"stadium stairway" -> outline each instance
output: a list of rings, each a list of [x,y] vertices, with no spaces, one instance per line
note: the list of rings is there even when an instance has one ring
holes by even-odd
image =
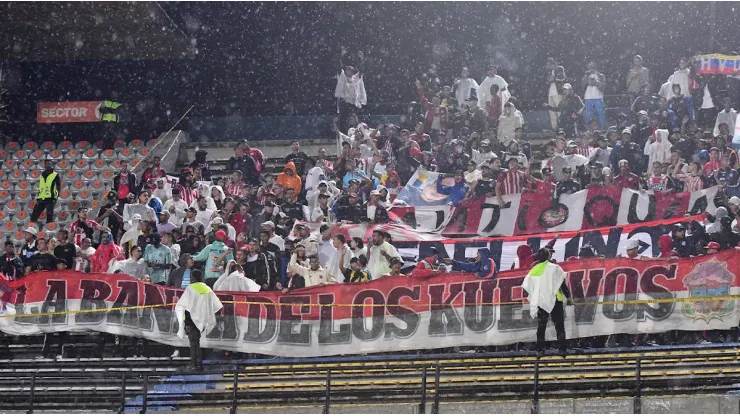
[[[737,412],[740,398],[736,393],[740,382],[740,344],[712,344],[699,346],[652,347],[581,352],[565,357],[547,355],[539,359],[531,353],[423,354],[353,356],[297,359],[207,360],[205,374],[193,375],[183,372],[188,359],[151,358],[123,359],[118,358],[43,360],[13,359],[0,361],[0,386],[6,394],[0,396],[0,411],[127,412],[238,412],[281,413],[432,412],[481,412],[528,412],[531,405],[541,406],[544,413],[560,408],[583,411],[596,403],[620,407],[611,410],[631,412],[644,405],[646,409],[674,409],[681,400],[702,395],[705,410],[697,413]]]

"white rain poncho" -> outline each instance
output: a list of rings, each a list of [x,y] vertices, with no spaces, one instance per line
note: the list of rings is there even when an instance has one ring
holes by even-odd
[[[234,260],[230,260],[226,268],[227,271],[214,283],[213,289],[219,291],[244,292],[258,292],[261,288],[259,284],[248,278],[241,272],[237,270],[229,273],[231,266],[237,264]]]
[[[537,317],[538,307],[549,313],[552,312],[556,302],[556,295],[565,279],[566,274],[560,266],[550,262],[545,263],[547,264],[540,263],[533,267],[526,276],[522,284],[522,289],[528,293],[527,298],[530,305],[530,315],[533,319]]]
[[[358,72],[348,78],[343,69],[338,76],[334,96],[358,108],[360,108],[367,104],[367,98],[363,78]]]
[[[185,311],[189,312],[191,320],[200,331],[202,335],[205,335],[217,325],[216,313],[221,310],[223,306],[221,302],[212,290],[202,282],[196,282],[187,286],[178,301],[175,307],[175,311],[179,324],[178,337],[184,338],[185,334]]]

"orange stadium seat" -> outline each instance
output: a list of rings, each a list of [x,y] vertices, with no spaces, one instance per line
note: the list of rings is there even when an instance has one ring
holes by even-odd
[[[13,233],[13,241],[18,242],[23,242],[25,239],[23,231],[17,230]]]
[[[100,157],[104,160],[108,162],[112,161],[118,158],[117,153],[117,152],[112,149],[105,149],[100,155]]]
[[[130,160],[129,164],[132,170],[134,168],[139,164],[140,160],[139,158],[133,158],[135,159],[131,159],[131,162]]]
[[[65,210],[61,210],[63,211],[59,211],[56,215],[57,219],[57,221],[61,222],[65,222],[69,220],[70,219],[70,215],[69,211]]]
[[[43,210],[39,216],[39,221],[46,221],[46,210]]]
[[[77,180],[78,176],[79,176],[77,171],[71,170],[69,170],[64,176],[65,179],[69,182]]]
[[[42,143],[41,148],[42,149],[46,151],[49,151],[54,150],[57,148],[56,144],[52,141],[46,141]]]
[[[30,151],[37,149],[38,149],[38,145],[37,143],[33,141],[30,141],[23,144],[22,149]]]
[[[144,144],[143,140],[137,138],[137,139],[132,140],[129,145],[129,146],[135,150],[137,150],[144,146]]]
[[[35,199],[32,199],[25,203],[25,209],[29,211],[30,213],[35,208],[36,204],[37,203]]]
[[[76,142],[78,143],[74,146],[75,149],[82,150],[86,150],[91,148],[92,147],[90,142],[83,140],[83,141]]]
[[[4,160],[8,158],[11,153],[7,150],[3,149],[1,150],[0,151],[0,160]]]
[[[99,179],[94,179],[90,184],[90,188],[95,192],[101,192],[103,189],[103,182]]]
[[[41,171],[38,169],[33,169],[29,171],[28,175],[29,179],[31,179],[35,180],[39,178],[41,174]]]
[[[57,147],[57,149],[64,150],[74,149],[74,145],[72,142],[68,141],[64,140],[66,141],[62,141]]]
[[[108,164],[104,160],[100,159],[98,159],[91,165],[91,169],[95,171],[100,171],[106,168]]]
[[[42,231],[48,234],[55,234],[59,229],[59,227],[56,222],[49,222],[45,224]]]
[[[31,194],[30,190],[26,189],[23,189],[18,191],[16,195],[16,199],[19,201],[26,201],[30,199],[32,195]]]
[[[12,233],[16,230],[15,225],[13,222],[8,221],[8,222],[3,223],[2,227],[2,231],[7,234]]]
[[[116,160],[112,163],[112,167],[117,171],[118,170],[120,170],[121,160]]]
[[[21,146],[19,142],[12,141],[14,142],[10,142],[5,146],[5,150],[7,150],[11,152],[22,149],[21,148]]]
[[[73,169],[80,171],[84,171],[89,169],[90,161],[85,159],[80,159],[74,163]]]
[[[0,180],[6,180],[8,175],[5,170],[0,170]]]
[[[138,153],[142,158],[148,154],[150,150],[148,147],[142,147],[139,151]]]
[[[82,173],[82,178],[85,180],[92,181],[96,179],[98,175],[98,173],[96,171],[92,170],[87,170],[83,172]]]
[[[40,149],[34,149],[29,155],[30,158],[34,160],[39,160],[45,158],[45,154],[44,150]]]
[[[83,158],[86,159],[94,159],[98,158],[98,151],[94,149],[87,149],[83,154]]]
[[[101,150],[105,148],[105,142],[102,140],[96,140],[92,145],[92,147],[96,149]]]
[[[151,138],[147,143],[147,147],[152,148],[157,143],[158,139],[156,138]]]
[[[81,189],[77,196],[77,199],[86,201],[92,199],[92,197],[91,193],[88,189],[84,188],[82,189]]]
[[[57,163],[55,168],[58,170],[68,170],[70,166],[70,162],[67,160],[63,160],[65,159],[61,160]]]
[[[68,188],[64,187],[59,193],[59,197],[57,198],[61,201],[67,201],[71,199],[71,192]]]
[[[0,181],[0,189],[7,191],[11,190],[12,186],[12,185],[9,180],[5,179],[5,180]]]
[[[20,170],[17,169],[12,171],[11,176],[12,179],[18,181],[16,180],[21,180],[24,176],[21,170]]]
[[[7,203],[10,199],[10,195],[9,190],[3,189],[1,190],[0,191],[0,199],[3,203]]]
[[[89,207],[91,211],[95,212],[100,209],[101,204],[100,200],[96,199],[91,199],[90,201],[90,205]]]
[[[81,180],[75,180],[72,184],[73,191],[74,190],[81,190],[85,188],[86,188],[85,182]]]
[[[126,147],[126,143],[124,140],[120,139],[114,141],[114,149],[119,150],[125,147]]]
[[[62,158],[62,151],[61,151],[57,149],[53,149],[48,153],[47,157],[51,159],[58,160],[58,159]]]
[[[7,213],[14,213],[18,211],[19,207],[18,201],[15,199],[11,199],[6,203],[4,208],[2,209]]]
[[[24,169],[32,169],[36,168],[37,164],[38,163],[34,160],[27,159],[23,161],[22,160],[21,167]]]
[[[75,149],[69,149],[66,154],[65,158],[72,163],[78,159],[82,158],[82,154],[79,150]]]
[[[6,160],[3,164],[3,170],[7,171],[11,171],[17,167],[18,166],[18,162],[15,160]]]
[[[132,148],[128,147],[127,148],[121,149],[119,152],[119,158],[122,159],[126,160],[130,159],[134,156],[135,152]]]
[[[73,200],[69,202],[69,210],[73,212],[76,212],[81,206],[80,201],[78,200]]]
[[[20,190],[29,190],[31,187],[31,182],[28,180],[20,180],[17,185],[17,188]]]
[[[25,150],[17,150],[13,152],[13,159],[16,160],[24,160],[27,158],[27,154]]]
[[[113,170],[108,169],[102,171],[101,178],[102,179],[105,181],[112,181],[115,176],[115,174]]]
[[[28,221],[30,214],[27,212],[22,210],[18,210],[20,211],[17,211],[14,217],[14,221],[17,223],[20,222],[24,222],[24,223]]]

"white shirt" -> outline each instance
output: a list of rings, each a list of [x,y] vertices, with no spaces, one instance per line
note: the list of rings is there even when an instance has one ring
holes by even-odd
[[[467,99],[471,97],[471,89],[476,90],[476,95],[479,88],[478,83],[472,78],[467,78],[463,79],[460,79],[458,83],[456,83],[455,88],[455,95],[458,105],[463,105]]]
[[[208,224],[211,222],[211,218],[213,214],[213,211],[208,209],[202,210],[201,211],[198,207],[195,219],[202,224]]]
[[[603,99],[603,93],[597,86],[589,85],[586,89],[584,96],[584,100],[589,99]]]
[[[668,130],[658,129],[655,133],[655,141],[647,140],[644,149],[644,154],[648,156],[649,160],[648,163],[648,167],[651,171],[654,162],[666,163],[670,163],[671,151],[672,145],[668,139]]]
[[[319,262],[320,266],[326,268],[330,259],[336,251],[332,243],[331,239],[326,241],[319,239],[318,242],[318,252]]]
[[[402,258],[394,246],[387,242],[385,242],[378,246],[371,244],[368,262],[368,269],[372,279],[377,279],[391,272],[390,262],[381,254],[381,250],[385,250],[389,258]]]
[[[494,153],[495,152],[490,151],[486,153],[482,153],[476,149],[472,149],[472,159],[476,164],[480,166],[481,164],[489,161],[493,158],[498,156]]]
[[[706,84],[703,90],[703,98],[702,102],[701,109],[711,109],[715,107],[715,106],[712,99],[711,93],[710,93],[707,85]]]
[[[309,170],[306,177],[305,186],[305,190],[310,190],[317,186],[321,179],[320,178],[321,175],[324,175],[324,172],[322,168],[317,166],[315,166]]]
[[[182,225],[183,221],[186,216],[186,211],[188,207],[186,202],[181,199],[177,201],[173,199],[168,199],[163,206],[163,210],[168,211],[170,210],[170,207],[174,207],[174,216],[171,212],[171,220],[174,224],[179,226]]]
[[[275,244],[281,251],[285,251],[285,247],[283,238],[278,235],[273,235],[268,241],[271,243]]]
[[[305,281],[305,287],[309,287],[319,285],[319,284],[336,283],[329,272],[325,268],[321,267],[317,270],[311,270],[310,267],[305,267],[296,262],[296,254],[294,253],[291,257],[288,267],[289,270],[303,277]]]
[[[471,184],[476,181],[482,178],[482,174],[480,170],[476,169],[473,172],[465,171],[465,181],[469,184]]]
[[[344,275],[341,271],[340,263],[340,259],[342,255],[340,250],[335,250],[327,265],[327,270],[334,280],[338,282],[344,282]],[[342,266],[346,269],[350,267],[350,262],[352,255],[350,248],[345,244],[344,247],[346,251],[342,262]]]
[[[720,134],[719,129],[719,124],[725,123],[729,126],[729,134],[734,135],[736,121],[737,119],[737,111],[734,109],[730,109],[730,111],[723,110],[717,114],[717,116],[713,133],[714,136],[718,136]]]

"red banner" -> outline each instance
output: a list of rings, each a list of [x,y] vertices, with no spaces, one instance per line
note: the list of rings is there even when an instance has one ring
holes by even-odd
[[[494,280],[481,280],[470,274],[452,273],[429,278],[387,277],[365,283],[319,286],[290,292],[218,293],[225,307],[219,314],[219,326],[204,336],[203,345],[208,347],[285,356],[313,356],[473,345],[492,345],[533,340],[536,321],[530,318],[521,287],[527,268],[503,272]],[[624,333],[649,333],[679,330],[728,329],[737,325],[739,315],[736,306],[740,257],[732,250],[711,256],[684,259],[656,260],[598,259],[562,263],[576,306],[566,308],[566,331],[569,338]],[[23,278],[25,290],[14,292],[0,316],[0,330],[14,335],[73,330],[93,330],[147,338],[173,345],[186,345],[187,341],[175,337],[178,328],[173,308],[182,290],[148,284],[120,274],[83,274],[75,272],[42,272]]]
[[[100,122],[100,107],[103,101],[93,101],[91,102],[39,102],[37,108],[37,123],[63,123],[86,122]]]

